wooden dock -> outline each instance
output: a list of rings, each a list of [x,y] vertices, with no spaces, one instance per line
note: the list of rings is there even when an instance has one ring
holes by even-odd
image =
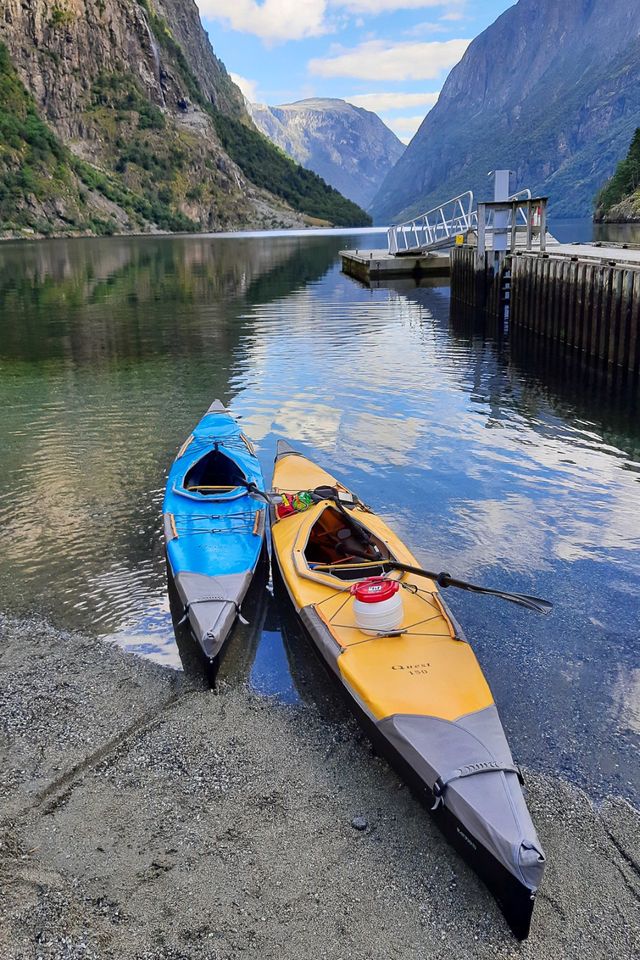
[[[502,336],[506,330],[517,337],[518,331],[543,339],[550,350],[571,355],[607,371],[608,379],[621,379],[636,386],[640,383],[640,248],[631,245],[601,244],[560,244],[547,230],[547,197],[532,197],[530,191],[479,204],[475,212],[470,191],[413,220],[388,228],[388,250],[342,250],[342,271],[369,285],[380,285],[395,278],[416,282],[427,278],[450,277],[452,313],[467,310],[476,323],[492,323]]]
[[[640,377],[640,249],[611,245],[554,243],[543,252],[517,250],[498,255],[488,251],[480,258],[476,249],[466,245],[451,250],[451,298],[503,325],[507,320],[511,331],[526,331],[547,341],[550,349],[573,353],[604,368],[618,368],[630,382],[637,383]]]
[[[372,281],[382,281],[386,279],[407,278],[420,279],[432,277],[450,277],[450,259],[449,252],[433,252],[428,254],[401,256],[392,255],[386,250],[346,250],[340,252],[342,271],[366,284]]]
[[[526,329],[557,342],[561,347],[577,351],[592,360],[624,368],[636,379],[640,371],[640,251],[622,251],[611,248],[588,248],[578,251],[576,246],[560,247],[544,257],[522,254],[511,258],[510,324]]]

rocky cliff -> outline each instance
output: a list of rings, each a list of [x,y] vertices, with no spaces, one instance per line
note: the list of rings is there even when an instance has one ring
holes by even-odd
[[[640,3],[617,0],[520,0],[474,41],[446,81],[438,103],[428,115],[406,151],[381,187],[372,207],[376,222],[404,219],[471,187],[481,199],[488,195],[487,172],[497,168],[512,168],[519,186],[528,186],[536,193],[551,196],[551,211],[558,216],[581,216],[591,214],[594,194],[626,151],[640,114]]]
[[[258,128],[297,162],[318,174],[341,193],[366,209],[373,199],[385,177],[403,153],[404,145],[376,114],[339,99],[314,98],[274,107],[256,104],[247,104],[249,111]]]
[[[3,0],[0,13],[0,221],[4,230],[28,228],[37,232],[118,232],[130,230],[232,229],[242,226],[285,226],[318,220],[354,224],[368,221],[362,211],[282,156],[256,130],[246,112],[242,96],[213,52],[193,0],[14,0]]]

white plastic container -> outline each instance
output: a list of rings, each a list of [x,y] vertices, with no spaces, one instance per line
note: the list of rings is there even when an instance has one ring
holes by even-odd
[[[380,577],[372,577],[354,584],[350,591],[354,598],[354,611],[356,623],[361,630],[368,635],[374,635],[390,633],[395,631],[401,626],[404,613],[400,585],[396,580]]]

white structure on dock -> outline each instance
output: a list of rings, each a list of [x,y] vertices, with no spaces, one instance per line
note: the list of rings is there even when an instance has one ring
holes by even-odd
[[[520,247],[530,250],[536,247],[544,251],[547,241],[553,242],[555,238],[546,236],[546,198],[533,199],[529,188],[510,195],[510,170],[498,170],[493,173],[495,185],[493,202],[475,205],[473,191],[468,191],[451,199],[414,219],[390,227],[388,231],[388,254],[394,256],[426,254],[464,243],[476,244],[484,250],[506,251]]]
[[[529,189],[509,194],[510,171],[500,170],[493,173],[495,182],[494,201],[476,205],[472,190],[457,196],[411,220],[390,227],[387,232],[388,250],[350,250],[341,252],[343,270],[363,281],[403,276],[420,277],[449,274],[449,249],[463,244],[476,247],[479,259],[489,250],[506,253],[517,249],[544,252],[548,244],[558,242],[546,232],[546,198],[533,198]]]

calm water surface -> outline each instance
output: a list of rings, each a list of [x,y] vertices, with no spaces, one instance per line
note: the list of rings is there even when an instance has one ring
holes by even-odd
[[[349,238],[276,236],[268,238],[121,238],[0,245],[0,527],[0,608],[12,613],[43,612],[60,626],[85,629],[169,666],[181,667],[166,596],[160,509],[167,470],[177,448],[212,400],[219,396],[243,417],[244,430],[255,440],[268,482],[277,438],[283,435],[306,449],[379,510],[426,563],[487,584],[548,597],[556,606],[548,619],[494,600],[450,592],[447,598],[467,630],[495,693],[514,752],[521,762],[572,778],[598,798],[611,791],[639,799],[640,661],[638,656],[640,560],[640,430],[635,408],[606,399],[572,379],[450,317],[449,288],[400,284],[394,289],[366,289],[341,274],[337,255]],[[330,705],[316,663],[288,610],[266,585],[252,602],[251,627],[237,630],[222,670],[230,681],[248,675],[257,690],[293,703],[302,698]],[[561,239],[589,239],[590,226],[556,224]]]

